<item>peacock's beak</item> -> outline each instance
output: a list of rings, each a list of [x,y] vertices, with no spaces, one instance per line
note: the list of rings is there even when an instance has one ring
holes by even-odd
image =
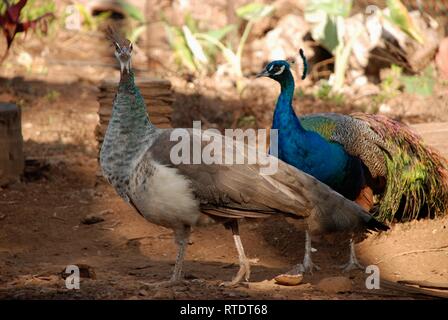
[[[259,73],[254,77],[256,78],[265,77],[269,77],[270,75],[270,74],[267,70],[263,70],[263,71]]]

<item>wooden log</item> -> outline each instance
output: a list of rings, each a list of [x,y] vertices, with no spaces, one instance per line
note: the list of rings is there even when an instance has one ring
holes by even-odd
[[[23,139],[21,129],[21,114],[19,108],[14,104],[0,103],[0,186],[3,186],[18,180],[23,172],[24,168]]]

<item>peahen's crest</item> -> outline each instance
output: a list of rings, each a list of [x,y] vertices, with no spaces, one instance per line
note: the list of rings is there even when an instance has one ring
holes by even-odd
[[[109,40],[114,44],[115,48],[115,57],[119,60],[121,72],[126,71],[129,73],[131,69],[131,57],[133,46],[131,42],[126,38],[121,36],[117,30],[109,26],[106,35]]]

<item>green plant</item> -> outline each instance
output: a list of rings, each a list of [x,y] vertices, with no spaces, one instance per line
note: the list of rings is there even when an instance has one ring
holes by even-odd
[[[82,18],[82,27],[86,30],[90,31],[94,31],[98,30],[99,26],[101,25],[110,17],[111,13],[109,12],[103,12],[99,14],[94,16],[87,8],[84,4],[79,2],[75,2],[74,5],[80,14]]]
[[[352,35],[346,42],[344,39],[344,19],[348,17],[351,11],[352,5],[352,0],[310,0],[307,4],[305,15],[305,19],[312,24],[312,35],[315,40],[320,42],[320,44],[335,56],[335,64],[334,81],[331,90],[335,92],[340,92],[345,82],[345,75],[352,47],[354,42],[360,34],[361,30],[356,34]]]
[[[232,72],[237,80],[237,89],[240,94],[243,90],[243,84],[241,81],[243,75],[241,62],[245,44],[255,23],[261,19],[269,15],[273,12],[274,8],[272,5],[266,5],[258,3],[251,3],[238,8],[236,11],[237,16],[246,22],[246,25],[237,46],[236,50],[233,50],[231,46],[227,46],[222,42],[205,34],[198,34],[197,37],[205,40],[217,46],[221,50],[224,57],[231,67]]]
[[[56,90],[53,89],[48,91],[45,97],[46,98],[48,102],[52,103],[58,100],[60,96],[60,92]]]
[[[165,17],[161,17],[165,23],[165,29],[169,43],[175,54],[177,62],[184,67],[190,72],[197,72],[202,73],[206,72],[208,67],[210,67],[210,62],[214,62],[217,51],[215,46],[208,41],[202,40],[200,34],[203,38],[208,37],[214,41],[221,41],[228,33],[234,29],[233,25],[226,26],[223,28],[205,31],[200,29],[196,20],[188,13],[184,17],[185,23],[181,27],[175,26],[170,24]]]
[[[381,103],[385,101],[395,97],[400,93],[400,89],[402,86],[401,80],[402,74],[402,68],[398,66],[393,64],[390,69],[385,71],[385,75],[380,84],[380,93],[378,96],[378,102]]]
[[[124,0],[118,0],[125,13],[132,20],[131,25],[126,32],[126,36],[131,42],[136,43],[147,27],[147,22],[144,15],[141,10],[132,4]]]
[[[387,6],[389,9],[389,15],[385,17],[390,21],[396,25],[404,32],[421,44],[424,44],[424,39],[419,29],[413,22],[406,7],[402,4],[400,0],[387,0]]]
[[[411,76],[401,76],[401,80],[404,86],[404,91],[413,94],[424,96],[430,96],[433,94],[436,81],[434,74],[434,69],[430,66],[425,69],[421,75]]]
[[[198,30],[197,24],[188,14],[186,17],[186,22],[181,28],[166,24],[168,37],[170,43],[179,61],[191,71],[204,71],[209,61],[214,59],[216,52],[215,47],[219,50],[230,67],[232,75],[236,78],[237,89],[240,94],[243,89],[243,84],[241,81],[243,75],[241,62],[244,48],[253,26],[258,20],[271,14],[274,9],[273,6],[256,3],[251,3],[238,8],[236,11],[237,16],[246,23],[244,30],[238,42],[236,49],[224,43],[223,39],[229,32],[235,29],[235,25],[229,25],[217,30],[205,31]]]
[[[333,91],[332,86],[327,82],[329,81],[321,81],[319,85],[318,89],[315,95],[318,99],[328,102],[331,102],[338,106],[343,105],[345,101],[344,96],[343,94],[336,92]]]

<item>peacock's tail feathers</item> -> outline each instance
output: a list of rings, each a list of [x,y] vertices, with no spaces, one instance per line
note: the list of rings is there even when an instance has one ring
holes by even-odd
[[[377,218],[382,221],[387,220],[391,221],[395,218],[402,220],[409,220],[425,216],[440,216],[446,214],[448,207],[448,166],[446,160],[434,149],[425,145],[421,138],[407,126],[384,116],[358,113],[351,115],[356,119],[366,122],[379,136],[383,138],[386,146],[384,150],[387,170],[386,185],[385,190],[381,197],[377,214]]]

